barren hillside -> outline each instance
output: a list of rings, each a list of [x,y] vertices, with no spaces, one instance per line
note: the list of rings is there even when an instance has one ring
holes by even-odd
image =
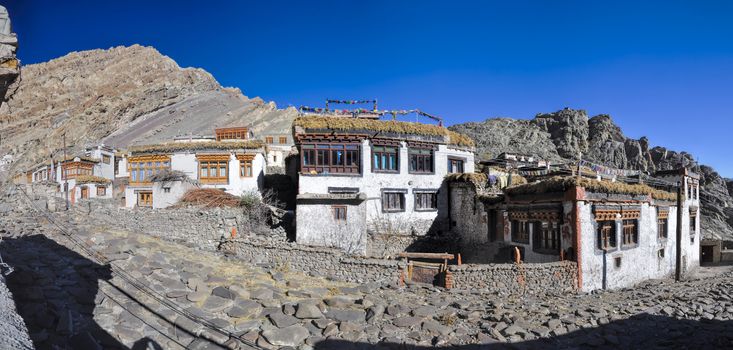
[[[180,135],[212,133],[211,126],[247,125],[253,127],[256,132],[286,132],[296,112],[294,109],[280,110],[272,103],[266,103],[258,98],[249,99],[237,89],[222,88],[210,74],[201,69],[180,67],[170,58],[161,54],[152,47],[134,46],[75,52],[48,62],[22,67],[22,78],[16,90],[7,96],[7,102],[0,107],[0,157],[9,154],[15,158],[14,169],[20,170],[62,151],[62,135],[66,134],[68,151],[78,150],[85,145],[101,141],[109,145],[124,148],[131,144],[161,141]]]

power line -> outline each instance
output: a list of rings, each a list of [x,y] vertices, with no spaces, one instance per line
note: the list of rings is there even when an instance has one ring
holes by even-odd
[[[197,336],[208,340],[218,345],[236,349],[230,341],[239,342],[256,349],[262,348],[252,342],[237,337],[233,334],[209,321],[190,312],[164,296],[147,286],[147,281],[141,281],[128,273],[124,270],[112,264],[108,258],[84,242],[79,240],[75,237],[65,228],[57,222],[49,213],[38,208],[27,193],[19,184],[15,187],[20,190],[24,195],[31,207],[42,215],[48,220],[71,242],[78,247],[99,264],[110,266],[110,272],[135,288],[153,298],[156,302],[189,319],[195,323],[215,332],[223,335],[229,338],[229,341],[222,344],[215,340],[205,336],[203,332]],[[147,306],[136,298],[126,293],[131,299],[142,306],[147,308]],[[170,323],[175,324],[171,321],[165,320]]]

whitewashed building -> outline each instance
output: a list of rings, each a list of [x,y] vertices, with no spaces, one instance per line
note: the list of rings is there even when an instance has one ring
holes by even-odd
[[[290,153],[294,144],[293,141],[292,135],[284,134],[266,134],[261,136],[261,140],[266,144],[266,149],[267,165],[273,167],[278,167],[281,169],[285,169],[285,159]]]
[[[65,197],[68,188],[68,200],[72,205],[81,199],[98,198],[112,198],[114,173],[115,155],[114,150],[103,145],[86,148],[82,155],[69,157],[68,159],[51,161],[38,165],[27,173],[29,183],[48,182],[54,182],[58,184],[58,189],[62,197]]]
[[[298,177],[298,193],[296,201],[296,241],[308,245],[337,247],[354,254],[366,254],[368,234],[423,235],[447,231],[447,193],[444,178],[447,173],[474,171],[473,142],[468,138],[436,125],[346,117],[314,116],[300,116],[294,122],[294,138],[299,154]]]
[[[176,203],[191,188],[213,188],[220,189],[234,195],[241,195],[246,192],[259,191],[263,184],[266,165],[264,145],[258,140],[250,140],[246,128],[216,128],[216,137],[191,138],[177,139],[171,142],[159,144],[136,146],[130,148],[125,159],[126,173],[118,172],[118,175],[125,174],[129,176],[128,184],[125,190],[125,207],[140,207],[164,208]],[[154,175],[165,173],[172,174],[159,179]]]
[[[452,230],[465,263],[513,263],[518,259],[525,263],[543,263],[563,260],[574,261],[577,265],[578,290],[587,291],[628,287],[648,279],[671,277],[675,274],[677,247],[676,230],[678,210],[675,193],[641,184],[621,184],[605,180],[571,177],[555,177],[508,188],[501,194],[490,193],[483,188],[486,181],[482,173],[457,178],[450,182]],[[700,261],[700,240],[698,176],[683,170],[668,172],[667,182],[683,184],[681,259],[681,269],[684,274],[698,266]]]

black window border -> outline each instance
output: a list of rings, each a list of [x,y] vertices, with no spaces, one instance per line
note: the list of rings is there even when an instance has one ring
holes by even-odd
[[[436,172],[436,150],[433,148],[412,146],[411,148],[408,144],[407,153],[407,160],[408,174],[417,175],[434,175]],[[433,171],[427,172],[416,171],[411,169],[411,155],[413,155],[409,151],[413,149],[420,150],[429,150],[431,153],[432,164],[431,168]]]
[[[390,174],[400,174],[400,165],[401,159],[400,155],[401,151],[401,145],[377,144],[370,144],[370,159],[371,169],[373,173]],[[374,147],[392,147],[396,148],[396,170],[390,170],[376,169],[374,162]],[[383,151],[379,153],[384,153]]]
[[[438,211],[439,201],[439,189],[413,189],[413,210],[416,212],[434,212]],[[436,208],[418,209],[417,206],[417,194],[424,194],[429,193],[436,195],[435,202],[436,200]]]
[[[406,194],[408,193],[408,189],[390,188],[381,189],[380,198],[382,213],[396,213],[405,212],[407,207],[406,198]],[[401,209],[385,209],[384,200],[384,195],[387,193],[397,193],[402,194],[402,204],[403,204]]]

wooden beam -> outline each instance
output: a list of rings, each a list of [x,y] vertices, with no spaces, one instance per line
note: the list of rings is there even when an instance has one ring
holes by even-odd
[[[455,259],[454,254],[442,253],[429,253],[409,252],[401,252],[398,257],[405,258],[409,258],[416,259],[414,258],[436,259],[451,260]]]

